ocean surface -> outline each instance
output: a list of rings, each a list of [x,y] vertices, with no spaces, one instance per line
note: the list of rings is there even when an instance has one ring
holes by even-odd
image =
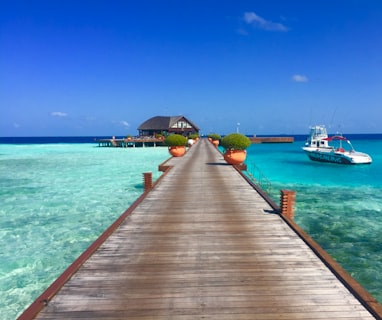
[[[0,262],[0,312],[2,320],[14,319],[42,293],[102,232],[136,200],[143,191],[143,172],[152,172],[154,181],[160,176],[157,165],[169,158],[167,149],[163,147],[151,148],[99,148],[92,137],[56,137],[52,138],[0,138]],[[254,164],[271,183],[270,193],[275,202],[279,203],[280,189],[293,189],[297,194],[295,221],[325,249],[358,281],[376,298],[382,303],[382,135],[349,135],[356,150],[368,153],[373,157],[373,164],[352,166],[318,163],[310,161],[301,149],[306,136],[296,136],[293,144],[253,144],[248,150],[247,162],[250,167]]]
[[[143,172],[152,172],[154,181],[160,176],[158,165],[169,158],[168,149],[162,147],[132,148],[111,148],[99,147],[89,138],[47,138],[11,139],[14,144],[4,144],[10,141],[3,138],[0,145],[0,290],[0,316],[2,320],[14,319],[40,295],[86,248],[143,193]]]
[[[253,144],[248,150],[247,165],[256,167],[271,182],[270,195],[276,203],[280,204],[280,189],[296,190],[295,221],[365,288],[382,304],[382,135],[345,135],[351,142],[356,151],[368,153],[372,158],[374,163],[367,165],[345,165],[315,162],[308,159],[301,149],[305,141],[305,137],[297,136],[294,143],[288,144]]]

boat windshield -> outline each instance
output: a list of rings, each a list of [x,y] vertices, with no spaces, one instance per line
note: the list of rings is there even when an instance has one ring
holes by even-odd
[[[310,131],[310,136],[313,137],[327,137],[327,132],[325,127],[321,126],[314,126],[316,127],[312,127]]]

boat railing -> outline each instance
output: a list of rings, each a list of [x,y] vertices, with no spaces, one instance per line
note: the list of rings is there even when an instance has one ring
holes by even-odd
[[[254,184],[262,189],[269,196],[271,196],[272,186],[271,182],[269,180],[262,171],[258,168],[254,162],[247,162],[247,168],[246,173],[247,175]]]

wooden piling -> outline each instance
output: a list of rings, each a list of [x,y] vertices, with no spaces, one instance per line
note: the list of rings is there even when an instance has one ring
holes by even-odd
[[[152,172],[145,172],[147,173],[143,173],[144,179],[144,190],[147,191],[151,189],[152,187]]]
[[[294,217],[294,212],[295,200],[296,192],[291,190],[281,190],[281,197],[280,202],[281,200],[280,206],[281,210],[281,214],[291,219],[295,218]]]

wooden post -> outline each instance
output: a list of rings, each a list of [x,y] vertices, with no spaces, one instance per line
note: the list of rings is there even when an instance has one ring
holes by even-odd
[[[294,209],[296,192],[291,190],[281,190],[281,201],[280,205],[281,209],[281,214],[291,219],[295,218],[294,217]]]
[[[244,163],[240,164],[235,166],[241,171],[247,171],[247,165]]]
[[[147,172],[143,174],[144,176],[144,190],[147,191],[151,189],[152,187],[152,172]]]

